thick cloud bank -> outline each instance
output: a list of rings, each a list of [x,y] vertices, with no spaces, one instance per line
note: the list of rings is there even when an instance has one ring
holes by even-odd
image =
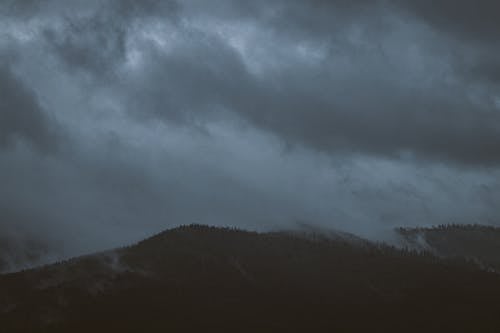
[[[393,226],[450,223],[500,224],[500,77],[498,1],[301,1],[297,0],[253,1],[205,0],[165,1],[75,1],[10,1],[0,3],[0,233],[21,239],[36,238],[47,242],[66,256],[119,245],[177,224],[196,223],[231,225],[260,230],[292,227],[298,223],[309,223],[353,232],[370,237],[380,237]]]

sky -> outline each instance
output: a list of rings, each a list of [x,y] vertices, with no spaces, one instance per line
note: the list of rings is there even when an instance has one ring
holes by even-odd
[[[123,245],[176,225],[196,223],[233,226],[259,231],[295,228],[302,223],[350,232],[377,240],[394,227],[458,223],[500,224],[500,26],[498,1],[431,0],[265,0],[168,0],[164,1],[102,0],[0,0],[0,236],[18,240],[37,239],[67,256]]]

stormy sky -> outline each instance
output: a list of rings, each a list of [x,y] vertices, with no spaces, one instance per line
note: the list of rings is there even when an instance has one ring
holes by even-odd
[[[289,228],[304,223],[348,231],[377,239],[393,227],[457,223],[500,224],[500,26],[498,1],[431,0],[266,0],[242,1],[216,0],[110,0],[1,0],[0,5],[0,235],[14,239],[38,238],[69,255],[118,246],[179,224],[202,223],[261,230]]]

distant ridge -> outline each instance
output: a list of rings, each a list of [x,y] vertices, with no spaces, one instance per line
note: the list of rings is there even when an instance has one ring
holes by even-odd
[[[402,245],[411,249],[422,251],[428,251],[438,256],[450,258],[457,257],[462,257],[474,261],[485,269],[500,271],[500,228],[492,226],[488,226],[476,224],[460,225],[454,224],[421,228],[400,228],[396,229],[397,234],[401,237]]]

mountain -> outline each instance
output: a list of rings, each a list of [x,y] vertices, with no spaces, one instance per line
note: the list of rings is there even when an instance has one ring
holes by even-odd
[[[485,269],[500,271],[500,228],[491,226],[475,225],[443,225],[427,228],[400,228],[395,230],[401,238],[403,246],[420,251],[428,251],[437,256],[450,258],[455,257],[462,257],[474,261]]]
[[[403,331],[407,332],[450,331],[467,331],[494,332],[500,327],[500,276],[480,269],[467,261],[443,259],[430,254],[398,249],[383,245],[358,245],[338,239],[305,237],[283,232],[259,233],[223,228],[192,225],[168,230],[132,246],[83,257],[35,269],[0,276],[0,326],[4,332],[98,332],[215,331],[219,332],[294,331]]]
[[[348,232],[338,230],[309,224],[301,223],[296,224],[294,229],[283,231],[283,233],[289,233],[289,234],[297,237],[301,237],[312,240],[321,241],[329,240],[330,241],[334,241],[338,243],[343,243],[357,247],[369,247],[374,245],[373,242]]]

